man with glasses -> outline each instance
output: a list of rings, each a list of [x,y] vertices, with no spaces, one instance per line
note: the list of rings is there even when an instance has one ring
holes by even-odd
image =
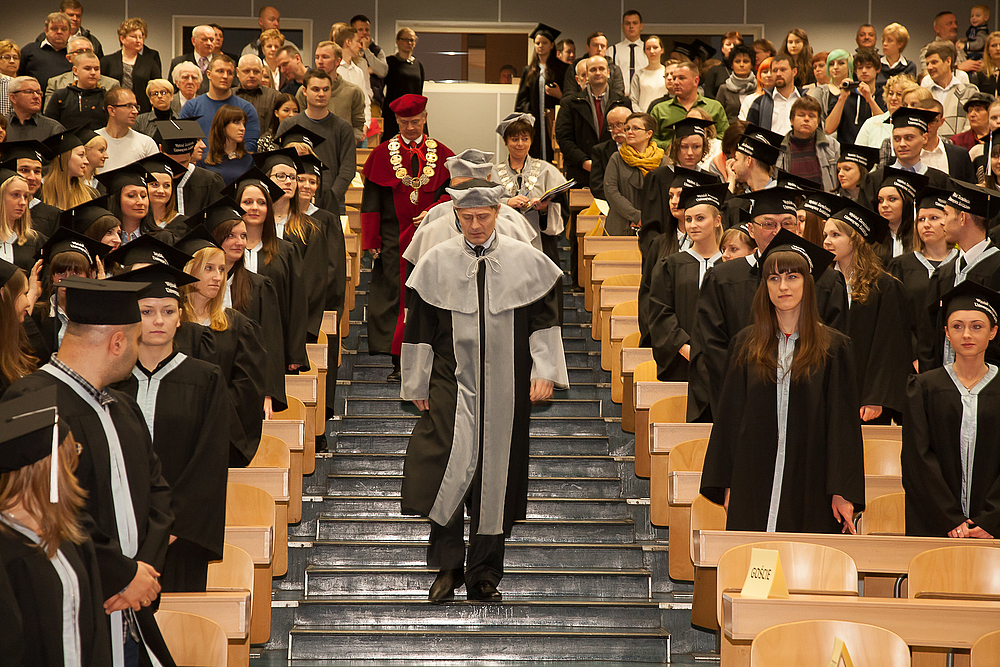
[[[608,111],[606,115],[606,124],[610,131],[611,139],[595,145],[591,153],[590,190],[594,197],[600,199],[606,199],[603,187],[604,172],[612,155],[618,152],[625,139],[625,122],[631,111],[627,107],[617,106]]]
[[[9,88],[9,99],[12,110],[8,119],[7,142],[34,140],[43,141],[54,134],[62,132],[66,129],[62,124],[41,114],[42,102],[42,89],[37,80],[29,76],[20,76],[11,80]]]
[[[24,46],[21,52],[21,60],[18,74],[22,76],[33,76],[39,83],[43,91],[49,79],[70,70],[70,64],[67,60],[67,45],[70,35],[70,18],[62,12],[53,12],[47,16],[44,27],[45,39],[40,43],[33,42]]]
[[[117,85],[106,94],[104,103],[108,116],[107,126],[96,132],[107,140],[108,158],[103,167],[97,170],[97,173],[112,171],[159,152],[152,138],[133,129],[138,115],[139,108],[134,93],[126,88]]]
[[[93,54],[100,58],[96,52],[92,42],[89,38],[78,36],[69,38],[66,57],[72,66],[77,56],[85,54]],[[45,88],[45,109],[52,96],[56,91],[78,83],[77,74],[72,70],[55,77],[50,78]],[[119,83],[116,79],[103,75],[98,70],[99,80],[97,85],[107,91]]]
[[[205,73],[209,83],[208,92],[188,101],[181,110],[180,119],[196,118],[206,137],[210,135],[212,123],[217,112],[225,105],[235,106],[243,110],[247,116],[244,140],[245,149],[249,152],[255,152],[260,134],[260,122],[257,112],[249,102],[233,94],[231,87],[235,73],[235,65],[232,59],[225,55],[213,56]]]
[[[730,341],[741,330],[753,322],[752,305],[759,282],[757,265],[763,252],[782,229],[798,234],[796,198],[800,191],[775,187],[753,192],[743,196],[749,201],[750,224],[746,227],[758,250],[748,256],[716,265],[708,270],[702,283],[696,314],[696,324],[692,332],[687,421],[711,422],[713,409],[721,393]],[[816,298],[820,316],[827,325],[846,332],[848,305],[844,275],[829,267],[816,283]]]

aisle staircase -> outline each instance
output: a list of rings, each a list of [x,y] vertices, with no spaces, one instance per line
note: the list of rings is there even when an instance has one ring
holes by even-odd
[[[620,407],[611,402],[607,373],[600,370],[599,343],[591,340],[582,294],[571,293],[566,279],[564,340],[572,387],[532,410],[528,520],[516,525],[508,542],[502,604],[466,603],[464,587],[453,604],[428,604],[426,594],[436,574],[425,565],[429,522],[399,514],[399,496],[407,438],[419,415],[414,407],[398,399],[399,385],[384,382],[391,365],[389,357],[368,355],[364,319],[368,271],[363,271],[337,390],[337,418],[328,423],[328,452],[319,453],[315,473],[305,478],[303,522],[290,528],[288,575],[275,580],[271,641],[251,665],[309,665],[329,659],[367,665],[390,661],[425,664],[513,661],[561,661],[621,663],[688,662],[692,651],[710,651],[715,638],[690,628],[690,587],[675,585],[667,578],[666,532],[651,528],[648,518],[648,483],[633,476],[631,439],[619,427]]]

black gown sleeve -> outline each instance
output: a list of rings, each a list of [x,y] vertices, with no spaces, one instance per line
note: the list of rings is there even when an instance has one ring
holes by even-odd
[[[327,272],[329,264],[328,243],[325,230],[317,225],[310,230],[307,241],[303,242],[295,238],[295,245],[299,251],[306,297],[307,315],[306,331],[314,340],[317,336],[320,328],[327,295]]]
[[[905,323],[909,321],[903,308],[905,296],[900,282],[891,276],[885,275],[878,280],[878,291],[870,294],[869,298],[878,300],[870,312],[875,318],[871,348],[867,357],[868,368],[864,370],[864,385],[860,405],[877,405],[900,412],[906,407],[905,389],[907,377],[912,366],[909,359],[910,341]]]
[[[932,305],[937,303],[940,294],[947,290],[947,285],[942,283],[940,266],[931,276],[924,308],[927,315],[916,322],[918,372],[922,373],[941,366],[943,362],[944,323],[941,318],[931,313],[930,309]]]
[[[239,440],[239,452],[231,451],[230,465],[234,467],[244,467],[249,464],[257,450],[262,432],[263,402],[268,387],[266,367],[262,362],[268,355],[262,343],[260,327],[253,321],[240,314],[240,318],[232,317],[229,326],[235,328],[235,349],[228,383],[236,418],[232,430],[239,431],[242,436]],[[287,408],[283,385],[277,395],[271,394],[273,411],[281,411]]]
[[[171,489],[162,474],[162,464],[154,449],[152,442],[145,428],[144,418],[137,404],[128,398],[128,406],[143,425],[142,436],[149,462],[148,516],[144,517],[136,517],[137,522],[145,520],[146,526],[145,538],[138,548],[135,559],[153,566],[158,571],[162,571],[165,562],[166,552],[174,522],[174,517],[171,507]]]
[[[865,506],[864,448],[858,414],[860,406],[857,389],[857,380],[852,347],[846,336],[837,336],[836,332],[831,332],[834,338],[827,364],[824,395],[830,399],[826,401],[827,485],[827,496],[840,495],[853,504],[855,512],[861,512]]]
[[[733,334],[729,331],[722,305],[721,288],[715,277],[713,269],[709,269],[703,280],[696,309],[695,324],[693,333],[691,363],[704,370],[704,374],[692,375],[689,380],[704,386],[709,397],[713,414],[718,414],[716,404],[719,400],[725,374],[730,341]]]
[[[667,258],[661,258],[652,272],[649,299],[649,332],[653,355],[657,365],[658,375],[663,375],[670,368],[678,365],[679,351],[683,346],[690,343],[690,336],[680,325],[675,306],[675,300],[678,296],[676,288],[679,279],[678,266]]]
[[[700,494],[719,505],[724,503],[726,489],[731,488],[734,457],[734,451],[740,440],[741,419],[747,400],[748,370],[745,365],[736,363],[737,350],[743,339],[739,337],[733,340],[726,353],[724,368],[728,369],[725,375],[718,401],[718,407],[712,408],[716,416],[726,415],[727,419],[718,419],[714,422],[705,456],[701,480]],[[769,480],[761,480],[762,484],[767,484]]]
[[[825,324],[845,334],[849,333],[848,326],[848,317],[850,308],[848,304],[846,283],[842,274],[832,268],[827,268],[816,283],[817,304],[820,316]]]

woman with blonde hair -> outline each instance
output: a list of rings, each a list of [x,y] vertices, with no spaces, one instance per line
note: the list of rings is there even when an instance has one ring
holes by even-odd
[[[774,237],[758,262],[760,281],[751,305],[752,323],[732,339],[718,410],[712,413],[728,417],[715,422],[705,457],[700,490],[703,495],[727,508],[727,529],[789,532],[854,533],[854,512],[863,510],[865,499],[862,433],[857,415],[858,397],[850,338],[822,322],[816,303],[816,277],[823,274],[832,259],[831,254],[782,228]]]
[[[970,82],[976,85],[980,92],[996,96],[1000,90],[1000,31],[995,31],[988,36],[986,47],[983,52],[982,67],[980,71],[970,76]]]
[[[57,417],[55,389],[30,392],[0,405],[0,422],[6,425],[0,433],[0,604],[5,610],[4,662],[16,665],[103,667],[112,663],[103,592],[93,543],[79,519],[87,498],[75,476],[79,450],[66,422]]]
[[[63,132],[47,139],[46,144],[52,154],[56,156],[51,162],[42,185],[41,194],[44,202],[61,210],[72,208],[92,199],[98,195],[97,191],[85,183],[89,162],[85,145],[77,135],[71,132]]]
[[[80,130],[78,134],[86,149],[87,165],[85,173],[81,180],[83,184],[97,191],[99,183],[96,177],[97,171],[103,167],[109,157],[107,140],[102,136],[88,129]]]
[[[261,45],[260,50],[265,64],[270,71],[269,80],[272,88],[278,90],[284,85],[285,81],[281,75],[276,58],[278,52],[285,43],[285,36],[277,29],[271,28],[262,32],[259,39]]]
[[[16,77],[19,68],[21,55],[18,45],[9,39],[4,39],[0,41],[0,76],[4,76],[10,78]],[[9,104],[9,100],[4,100],[0,107],[4,109],[3,104]]]
[[[835,267],[843,274],[847,284],[849,308],[849,334],[853,344],[857,373],[857,391],[860,398],[860,421],[870,423],[889,424],[891,419],[900,420],[905,403],[906,380],[912,366],[910,357],[911,343],[906,327],[900,325],[907,321],[904,309],[905,297],[901,283],[885,270],[872,245],[883,241],[889,230],[889,222],[879,214],[853,202],[846,208],[834,214],[827,220],[824,230],[824,248],[835,255]]]
[[[887,139],[891,140],[892,125],[887,121],[891,116],[904,102],[904,98],[906,94],[921,87],[907,75],[898,74],[889,78],[885,83],[882,89],[882,97],[886,106],[886,112],[875,115],[864,121],[853,143],[874,148],[880,148]]]
[[[0,169],[0,258],[13,264],[26,271],[30,271],[34,265],[36,253],[46,240],[32,227],[30,206],[31,197],[27,181],[16,172]]]
[[[882,48],[883,54],[881,70],[877,77],[877,84],[880,90],[884,90],[886,83],[895,76],[905,76],[915,83],[917,78],[917,64],[906,59],[902,54],[909,42],[909,31],[899,23],[894,22],[884,27],[882,35]]]
[[[146,92],[148,82],[154,79],[160,79],[162,75],[162,65],[159,53],[144,43],[148,35],[148,26],[142,18],[128,18],[120,23],[117,32],[121,47],[120,51],[101,57],[101,73],[117,80],[125,87],[133,91],[141,114],[150,111],[151,104]]]
[[[248,118],[246,112],[238,107],[228,104],[221,107],[215,114],[209,133],[208,152],[199,166],[220,174],[227,185],[231,184],[236,178],[252,167],[254,159],[245,151],[244,138]]]

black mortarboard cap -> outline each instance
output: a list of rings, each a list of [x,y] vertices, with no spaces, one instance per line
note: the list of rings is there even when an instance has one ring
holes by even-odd
[[[924,133],[928,131],[929,125],[936,117],[939,113],[935,110],[909,107],[899,107],[891,116],[891,120],[894,128],[911,127],[915,128]]]
[[[137,161],[114,170],[100,173],[96,175],[97,180],[105,187],[108,193],[115,193],[130,185],[145,187],[148,182],[153,179],[149,171]]]
[[[202,223],[199,215],[198,223],[184,236],[176,241],[174,247],[179,251],[192,256],[198,251],[209,247],[222,248],[214,239],[206,226]],[[192,220],[189,218],[186,222],[190,224]]]
[[[19,267],[0,258],[0,288],[4,287],[7,283],[19,269]]]
[[[691,44],[691,50],[694,57],[700,58],[704,61],[709,59],[716,53],[716,49],[699,38],[696,38]]]
[[[85,234],[92,224],[102,217],[110,215],[114,218],[114,214],[108,209],[109,195],[104,195],[61,212],[59,219],[59,224],[81,234]]]
[[[879,149],[867,146],[852,144],[841,144],[840,156],[837,162],[852,162],[864,168],[869,171],[879,162],[880,156]]]
[[[313,154],[307,154],[306,156],[296,156],[296,169],[298,174],[315,176],[319,179],[321,179],[324,166],[323,162]]]
[[[812,180],[781,170],[779,170],[776,179],[778,187],[793,190],[804,193],[808,193],[814,191],[822,189],[822,185]]]
[[[780,148],[784,139],[783,135],[761,127],[752,123],[748,123],[742,135],[753,137],[770,145],[776,148]]]
[[[735,150],[751,157],[768,166],[773,166],[777,163],[780,153],[780,149],[763,140],[756,137],[744,134],[740,138]]]
[[[12,170],[5,167],[0,167],[0,185],[1,185],[11,178],[18,175],[18,172]]]
[[[742,195],[742,198],[749,200],[750,204],[749,212],[752,219],[761,215],[774,214],[787,214],[796,215],[797,211],[796,198],[799,192],[783,188],[769,188]]]
[[[885,167],[883,171],[883,179],[878,189],[889,186],[894,187],[902,194],[908,197],[911,201],[916,199],[917,194],[929,184],[929,177],[925,175],[898,169],[893,167]]]
[[[66,130],[56,133],[45,139],[44,143],[50,155],[57,156],[72,150],[75,148],[84,144],[78,136],[75,130]]]
[[[669,188],[675,188],[694,187],[702,185],[709,185],[721,182],[719,177],[708,172],[693,170],[679,166],[674,166],[673,171],[674,176]]]
[[[96,266],[96,259],[104,256],[111,252],[111,247],[82,235],[66,227],[58,227],[38,252],[38,257],[47,265],[53,257],[63,252],[76,252],[84,256],[92,267]]]
[[[274,137],[282,147],[286,147],[292,143],[301,143],[315,150],[317,146],[323,143],[326,139],[321,135],[307,127],[298,123],[293,123],[284,131]]]
[[[236,202],[239,198],[238,194],[244,183],[248,182],[261,188],[266,190],[269,194],[272,200],[277,200],[284,196],[285,192],[280,186],[271,179],[257,166],[253,166],[236,179],[222,190],[220,194],[231,197]]]
[[[696,135],[707,139],[707,128],[714,126],[714,121],[704,119],[697,117],[685,117],[670,126],[673,130],[675,139],[681,139],[686,137]]]
[[[285,148],[278,150],[252,154],[252,158],[255,164],[263,174],[268,174],[273,167],[280,164],[295,168],[298,155],[294,148]]]
[[[174,298],[179,301],[183,301],[183,295],[179,287],[199,281],[198,279],[182,270],[166,264],[152,264],[147,266],[114,276],[109,280],[128,283],[137,283],[146,285],[137,294],[137,299],[154,298]]]
[[[185,222],[190,228],[203,223],[211,234],[220,225],[231,220],[241,220],[244,212],[232,197],[224,196],[207,207],[191,215]]]
[[[918,202],[917,209],[926,208],[938,209],[943,211],[952,191],[934,187],[925,187],[918,195]]]
[[[560,31],[543,23],[538,23],[529,35],[529,38],[533,39],[540,34],[544,36],[554,43],[561,33]]]
[[[729,193],[727,183],[713,183],[715,184],[683,188],[680,198],[679,208],[686,210],[691,207],[704,204],[720,210]]]
[[[812,243],[790,231],[782,228],[777,233],[763,252],[757,266],[762,267],[767,257],[774,252],[783,251],[795,252],[804,257],[809,265],[811,274],[814,280],[818,280],[834,260],[836,255]]]
[[[119,247],[105,258],[108,263],[114,262],[124,267],[128,267],[140,263],[159,264],[182,268],[191,260],[191,256],[186,254],[148,234],[143,234],[136,239]]]
[[[70,322],[87,325],[125,325],[141,322],[141,317],[137,301],[139,292],[146,287],[147,283],[135,283],[110,280],[99,280],[74,276],[69,276],[60,281],[59,287],[66,288],[66,314]]]
[[[156,174],[161,173],[169,175],[173,179],[178,179],[186,173],[187,169],[172,158],[162,153],[158,153],[142,159],[138,162],[151,174]]]
[[[163,154],[172,155],[182,155],[190,153],[195,147],[198,141],[206,137],[197,120],[190,118],[159,121],[154,123],[155,130],[152,138],[162,147]]]
[[[69,432],[69,424],[58,419],[57,399],[58,395],[57,387],[53,385],[18,397],[0,404],[0,474],[19,470],[57,452],[59,445]],[[50,490],[50,502],[58,502],[57,488]],[[56,475],[58,475],[58,465],[53,465]]]
[[[88,127],[84,126],[73,131],[84,146],[96,137],[101,136],[96,131]]]
[[[883,241],[889,229],[889,222],[878,213],[851,200],[845,207],[833,214],[830,218],[844,222],[856,231],[869,243],[879,243]]]
[[[843,209],[851,201],[849,198],[838,195],[834,193],[829,193],[821,191],[805,192],[801,208],[806,211],[814,214],[824,220],[828,219],[835,213]]]
[[[43,162],[51,157],[48,149],[42,142],[35,140],[25,140],[21,141],[0,143],[0,165],[7,166],[12,170],[16,170],[16,161],[19,159],[28,159],[40,162]]]
[[[689,60],[692,60],[694,56],[694,49],[692,44],[684,42],[674,41],[673,47],[672,51],[680,54]]]
[[[990,219],[994,213],[1000,209],[1000,192],[955,179],[951,179],[952,190],[947,204],[964,212]]]
[[[954,312],[960,310],[977,310],[987,315],[992,325],[997,326],[1000,310],[1000,294],[972,280],[964,280],[941,297],[937,305],[945,310],[945,321]]]

